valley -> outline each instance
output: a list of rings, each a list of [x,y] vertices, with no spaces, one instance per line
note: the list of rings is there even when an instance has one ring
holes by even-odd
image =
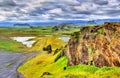
[[[6,77],[15,78],[19,75],[25,78],[119,78],[120,74],[119,61],[119,35],[120,31],[119,30],[120,24],[116,22],[110,23],[108,22],[102,25],[89,26],[81,27],[74,27],[70,25],[65,25],[45,27],[21,28],[12,28],[12,30],[8,30],[8,28],[0,28],[1,29],[0,38],[0,43],[1,55],[5,56],[1,56],[0,59],[1,59],[0,63],[2,67],[1,71],[6,72],[6,70],[14,71],[15,73],[11,74],[11,72],[7,71],[9,73],[5,74],[7,76],[2,76],[1,72],[1,77]],[[3,32],[6,31],[5,33]]]

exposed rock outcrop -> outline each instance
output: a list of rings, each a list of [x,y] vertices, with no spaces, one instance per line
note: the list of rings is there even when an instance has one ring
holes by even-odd
[[[64,30],[68,30],[69,32],[69,29],[74,27],[74,25],[70,24],[60,24],[58,25],[53,27],[52,30],[53,31]]]
[[[66,54],[68,58],[68,65],[75,65],[79,64],[94,65],[98,67],[109,66],[120,66],[120,22],[107,22],[102,26],[87,27],[83,27],[80,31],[81,32],[76,32],[73,34],[72,34],[68,44]]]

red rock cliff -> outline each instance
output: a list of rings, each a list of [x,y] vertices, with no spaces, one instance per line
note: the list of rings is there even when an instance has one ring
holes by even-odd
[[[83,27],[80,31],[81,32],[76,32],[73,34],[72,34],[68,44],[66,54],[68,58],[68,65],[75,65],[79,64],[94,65],[98,67],[109,66],[120,66],[120,23],[114,22],[107,22],[102,26],[87,27]]]

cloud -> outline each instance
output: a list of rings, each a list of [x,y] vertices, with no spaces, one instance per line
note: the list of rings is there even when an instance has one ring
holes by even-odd
[[[62,13],[63,12],[61,8],[56,8],[49,10],[48,13]]]
[[[109,2],[106,0],[94,0],[94,4],[95,3],[99,5],[107,5]]]
[[[1,0],[0,2],[0,6],[3,7],[5,7],[16,6],[16,3],[12,0]]]
[[[108,18],[112,18],[116,17],[120,18],[120,7],[119,0],[0,0],[0,20],[11,21],[11,20],[18,21],[32,21],[37,20],[41,21],[52,20],[65,20],[74,19],[72,20],[81,19],[91,19]]]

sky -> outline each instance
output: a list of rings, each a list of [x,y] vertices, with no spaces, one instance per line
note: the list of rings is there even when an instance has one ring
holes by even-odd
[[[110,18],[111,19],[116,18],[120,18],[120,0],[0,0],[0,21],[34,21],[46,21],[63,20],[85,20],[102,19],[106,19]]]

